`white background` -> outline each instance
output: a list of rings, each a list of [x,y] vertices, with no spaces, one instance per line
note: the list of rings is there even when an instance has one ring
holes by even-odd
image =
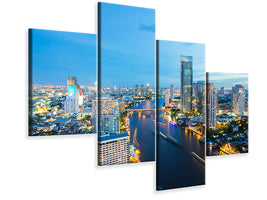
[[[96,33],[97,29],[97,5],[95,0],[58,1],[54,0],[38,1],[21,0],[15,1],[10,0],[0,2],[0,55],[1,83],[0,124],[0,199],[52,200],[57,199],[71,200],[90,199],[216,199],[266,199],[266,182],[267,178],[266,157],[266,96],[267,38],[266,23],[267,15],[265,1],[253,0],[226,0],[222,1],[208,0],[116,0],[108,2],[147,7],[156,9],[156,38],[160,39],[202,43],[206,43],[206,71],[237,72],[249,73],[249,109],[250,113],[249,134],[249,154],[207,158],[206,165],[206,186],[178,189],[161,192],[155,192],[155,163],[151,163],[106,167],[96,167],[96,135],[87,136],[37,137],[27,137],[27,28],[36,28],[90,33]]]

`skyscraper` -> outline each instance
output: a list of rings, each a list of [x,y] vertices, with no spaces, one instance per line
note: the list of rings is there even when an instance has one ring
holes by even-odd
[[[77,94],[80,92],[80,87],[78,83],[77,82],[77,78],[75,77],[68,77],[67,81],[68,91],[68,95]]]
[[[220,92],[221,95],[225,94],[224,93],[224,87],[221,87]]]
[[[100,166],[105,165],[112,165],[117,164],[130,163],[130,159],[129,150],[130,150],[129,145],[129,141],[130,139],[128,134],[126,133],[121,133],[119,134],[102,135],[98,137],[98,163]]]
[[[201,113],[202,115],[203,111],[203,98],[204,100],[203,96],[205,95],[205,82],[203,81],[198,81],[195,85],[195,92],[196,100],[197,112]]]
[[[237,94],[236,93],[236,98],[234,104],[234,113],[238,115],[243,116],[245,111],[245,95],[244,90],[243,88],[239,88],[239,90]]]
[[[231,102],[232,104],[232,108],[234,111],[234,107],[236,106],[234,106],[238,96],[239,90],[240,89],[242,88],[243,90],[244,88],[242,85],[238,84],[236,84],[236,85],[232,87],[232,102]]]
[[[170,98],[172,102],[174,99],[174,85],[172,83],[170,86]]]
[[[93,131],[97,132],[96,131],[97,124],[97,116],[99,121],[98,124],[99,124],[98,129],[98,134],[107,134],[111,133],[112,134],[116,134],[120,133],[120,121],[119,116],[120,118],[119,108],[119,104],[118,100],[116,100],[102,99],[99,103],[98,116],[97,113],[97,101],[93,99],[93,105],[92,103],[93,111],[92,117]]]
[[[139,93],[139,89],[138,85],[135,85],[134,97],[135,96],[136,98],[139,94],[137,93]]]
[[[66,98],[64,107],[65,109],[65,113],[68,114],[78,113],[79,111],[79,99],[78,94],[71,94],[73,95],[68,95]]]
[[[130,162],[129,148],[130,140],[130,136],[126,133],[120,133],[120,123],[119,102],[120,101],[116,100],[103,99],[99,101],[98,118],[98,165],[108,165],[128,163]],[[97,102],[93,100],[93,117],[92,119],[93,123],[93,127],[96,127],[97,110],[98,109],[94,108]]]
[[[191,112],[192,110],[192,82],[193,78],[192,63],[192,56],[182,56],[180,57],[181,61],[181,111],[185,113],[186,112]]]
[[[165,91],[165,107],[168,107],[169,105],[169,91],[167,88]]]
[[[216,88],[213,82],[207,82],[206,87],[206,120],[206,124],[207,128],[215,129],[216,127],[216,115],[217,97],[217,93]]]
[[[75,77],[68,77],[67,82],[68,92],[68,96],[66,96],[65,105],[64,104],[65,113],[69,114],[78,113],[79,111],[79,102],[81,103],[81,100],[79,101],[79,95],[80,87],[78,83],[77,82],[77,78]]]
[[[141,85],[140,90],[140,96],[142,97],[146,96],[144,94],[144,85]]]

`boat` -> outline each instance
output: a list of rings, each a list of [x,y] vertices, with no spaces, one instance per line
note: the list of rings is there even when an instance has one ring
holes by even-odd
[[[198,155],[194,152],[191,152],[192,156],[198,161],[203,164],[205,164],[205,160],[203,159]]]

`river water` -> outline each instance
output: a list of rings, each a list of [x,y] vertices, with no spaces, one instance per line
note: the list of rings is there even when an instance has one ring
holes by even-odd
[[[162,113],[157,116],[158,118],[157,123],[158,127],[158,131],[162,132],[163,134],[171,136],[177,140],[182,146],[181,148],[160,136],[157,137],[157,160],[156,164],[157,178],[157,189],[167,189],[190,186],[197,185],[201,185],[205,183],[205,165],[203,164],[193,157],[191,153],[194,152],[202,158],[205,159],[205,144],[199,142],[200,137],[196,134],[186,133],[181,127],[177,126],[177,127],[169,125],[169,115]],[[155,115],[154,111],[143,111],[142,114],[134,113],[129,117],[130,121],[130,136],[131,142],[137,149],[141,151],[140,160],[142,162],[155,160],[155,135],[153,132],[155,129]],[[155,108],[155,99],[140,104],[134,107],[134,109],[138,109],[147,108],[145,109]],[[160,98],[158,102],[159,109],[164,103],[164,98]]]
[[[205,184],[205,165],[192,156],[192,152],[194,152],[198,155],[205,160],[205,143],[199,143],[200,136],[196,134],[188,133],[182,128],[178,125],[177,127],[169,125],[170,117],[164,113],[162,113],[157,115],[157,130],[176,139],[181,145],[180,147],[174,144],[169,141],[158,135],[157,140],[157,159],[156,166],[157,180],[156,178],[157,185],[157,189],[161,190],[164,189],[168,189],[191,186]],[[164,100],[162,97],[158,102],[159,107],[163,106]]]

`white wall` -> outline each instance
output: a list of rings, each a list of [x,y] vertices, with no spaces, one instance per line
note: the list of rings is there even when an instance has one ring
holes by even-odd
[[[249,72],[250,112],[250,153],[246,155],[207,158],[206,171],[206,186],[160,192],[155,192],[155,163],[106,167],[96,167],[96,136],[88,136],[35,137],[31,138],[27,137],[26,125],[27,121],[27,28],[37,28],[92,33],[96,33],[96,0],[57,1],[53,0],[39,1],[33,0],[15,1],[0,1],[0,23],[1,31],[0,40],[1,100],[0,107],[1,126],[0,143],[0,199],[6,200],[11,199],[45,200],[62,199],[121,199],[215,199],[253,199],[266,197],[266,181],[267,177],[265,148],[267,139],[265,127],[266,123],[266,68],[267,38],[266,23],[267,15],[265,1],[227,0],[222,1],[206,0],[139,0],[114,0],[109,2],[148,7],[156,9],[156,35],[158,39],[206,43],[206,71],[241,72]]]

